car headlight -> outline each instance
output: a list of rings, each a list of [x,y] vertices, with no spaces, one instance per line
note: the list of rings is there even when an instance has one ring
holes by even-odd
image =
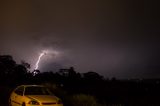
[[[35,101],[36,100],[31,100],[31,102],[30,100],[28,104],[35,105],[40,105],[39,102]]]

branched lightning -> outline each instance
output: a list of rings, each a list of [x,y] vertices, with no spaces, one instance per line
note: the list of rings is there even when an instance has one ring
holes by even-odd
[[[37,70],[39,66],[39,63],[41,59],[45,54],[46,56],[46,52],[42,52],[39,56],[37,62],[36,63],[35,70]]]
[[[42,54],[41,52],[36,63],[34,70],[37,70],[39,68],[39,64],[41,60],[41,58],[45,55],[57,56],[59,53],[58,51],[54,51],[44,50],[43,52],[42,50]]]

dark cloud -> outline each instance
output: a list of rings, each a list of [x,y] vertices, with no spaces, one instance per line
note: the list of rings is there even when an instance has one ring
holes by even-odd
[[[95,71],[107,77],[130,78],[138,78],[149,77],[154,78],[160,76],[158,72],[160,68],[159,57],[159,45],[160,47],[159,38],[159,19],[158,4],[156,1],[140,0],[111,0],[113,1],[105,0],[56,0],[50,0],[46,1],[42,0],[31,0],[23,1],[19,0],[13,1],[0,1],[0,10],[1,14],[0,21],[0,54],[11,54],[19,62],[24,60],[30,63],[33,68],[40,52],[45,49],[53,51],[57,51],[60,53],[59,57],[51,55],[42,59],[40,70],[56,70],[62,67],[67,67],[74,66],[77,71],[82,72],[91,71],[89,70]]]

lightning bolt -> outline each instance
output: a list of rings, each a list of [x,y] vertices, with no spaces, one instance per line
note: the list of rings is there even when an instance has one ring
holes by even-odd
[[[36,63],[35,70],[37,70],[39,66],[40,61],[43,56],[46,55],[46,52],[42,52],[39,56],[37,62]]]

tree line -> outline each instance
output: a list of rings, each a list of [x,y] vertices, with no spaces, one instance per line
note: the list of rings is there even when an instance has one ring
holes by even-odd
[[[111,105],[110,104],[118,104],[115,106],[130,106],[128,105],[137,106],[142,106],[147,104],[155,106],[159,104],[160,104],[159,100],[160,96],[160,79],[151,79],[137,80],[139,79],[131,80],[117,80],[116,78],[108,79],[105,78],[97,73],[92,71],[84,73],[80,73],[75,71],[74,67],[71,67],[67,69],[58,69],[60,70],[56,72],[54,71],[42,72],[38,70],[35,70],[31,72],[29,71],[30,67],[30,64],[29,64],[24,61],[23,61],[19,64],[18,65],[12,57],[13,56],[7,55],[0,55],[0,91],[5,91],[0,94],[0,100],[5,101],[8,97],[12,89],[19,85],[26,84],[44,84],[53,90],[53,92],[63,100],[65,104],[65,106],[75,106],[70,104],[75,104],[79,102],[80,106],[85,103],[92,102],[91,105],[86,105],[89,106],[94,106],[95,102],[96,101],[101,104],[100,106],[107,106],[107,104]],[[72,98],[71,100],[67,99]],[[98,106],[100,105],[95,104]],[[74,105],[77,106],[79,105]]]

